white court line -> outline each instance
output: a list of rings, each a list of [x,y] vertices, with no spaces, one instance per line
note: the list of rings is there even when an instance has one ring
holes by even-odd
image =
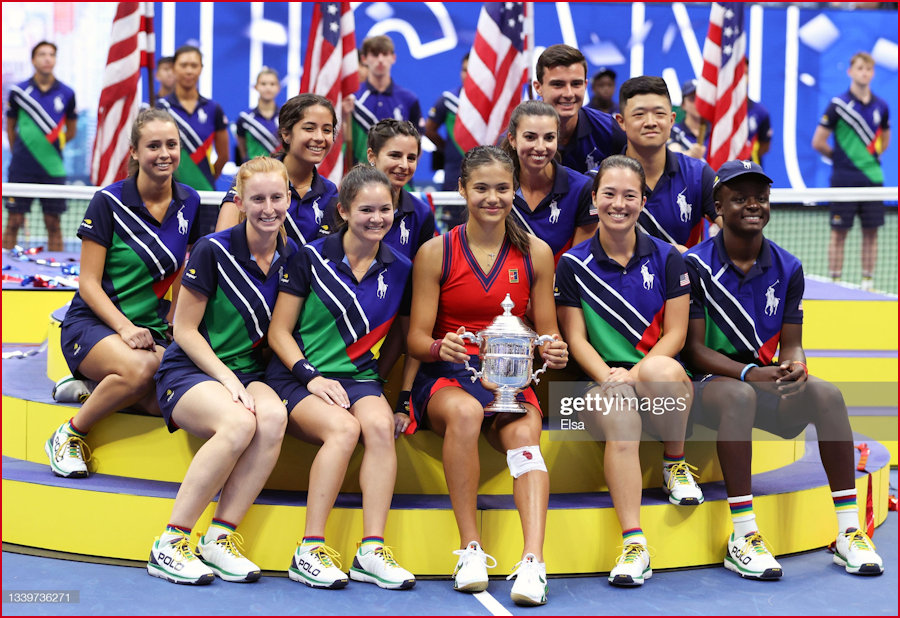
[[[498,601],[486,591],[482,591],[474,594],[473,596],[494,616],[512,616],[512,614]]]

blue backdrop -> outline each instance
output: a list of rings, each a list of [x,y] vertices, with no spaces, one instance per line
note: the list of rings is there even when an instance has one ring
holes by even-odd
[[[748,4],[746,20],[749,36],[761,42],[760,62],[750,67],[762,73],[760,101],[769,109],[775,134],[771,150],[764,162],[777,187],[828,186],[829,167],[809,145],[818,120],[832,96],[847,89],[849,82],[846,71],[849,58],[858,50],[892,49],[893,67],[877,64],[872,89],[889,103],[893,116],[897,110],[897,11],[800,10],[793,26],[786,8],[761,8],[761,19],[751,23]],[[536,3],[534,40],[538,50],[561,41],[577,45],[587,55],[591,74],[602,64],[617,70],[619,83],[634,73],[662,75],[673,85],[695,76],[688,49],[693,45],[702,51],[709,11],[707,6],[655,4]],[[417,92],[424,112],[437,100],[442,90],[457,88],[460,58],[471,48],[481,3],[360,3],[355,10],[358,45],[367,34],[386,33],[394,39],[398,58],[392,74],[396,82]],[[249,106],[248,86],[253,80],[249,51],[253,38],[262,39],[262,62],[285,75],[288,68],[288,38],[299,34],[288,32],[289,14],[287,3],[268,2],[254,21],[249,3],[216,4],[213,22],[212,58],[206,61],[212,72],[212,97],[221,103],[230,119]],[[173,38],[175,46],[201,36],[200,3],[176,3]],[[887,185],[897,185],[896,136],[883,158]],[[306,48],[312,3],[303,3],[299,30],[301,60]],[[416,184],[427,184],[431,178],[430,157],[425,155],[416,174]],[[796,69],[791,68],[788,40],[796,43]],[[163,29],[161,8],[157,8],[157,33]],[[642,46],[642,61],[631,58]],[[785,136],[785,127],[797,127]],[[279,99],[289,95],[286,87]]]
[[[764,165],[778,187],[828,186],[829,167],[810,146],[815,127],[830,98],[848,88],[847,63],[855,51],[875,52],[878,61],[872,89],[889,103],[894,125],[897,111],[897,11],[792,9],[758,5],[752,11],[748,3],[746,19],[750,41],[751,74],[761,74],[760,100],[770,111],[775,135]],[[232,122],[251,102],[251,86],[262,63],[276,69],[284,77],[279,103],[298,91],[300,67],[306,50],[312,3],[265,2],[243,3],[156,2],[157,55],[165,55],[184,43],[198,44],[206,50],[200,93],[219,102]],[[535,3],[535,41],[538,53],[548,45],[563,42],[579,47],[587,56],[591,75],[600,65],[614,68],[619,83],[636,74],[662,75],[676,91],[678,84],[695,76],[693,61],[699,58],[707,28],[709,5],[657,3]],[[393,38],[397,52],[394,80],[417,93],[425,113],[445,89],[457,89],[460,59],[471,48],[481,3],[382,3],[354,3],[358,45],[366,35],[386,33]],[[66,153],[71,178],[83,178],[89,165],[89,137],[96,122],[96,102],[80,94],[81,135]],[[882,159],[887,185],[897,186],[897,135]],[[431,180],[430,156],[424,155],[416,175],[416,184],[424,188]],[[107,24],[75,24],[75,28],[108,32]],[[229,179],[223,177],[220,188],[226,188]],[[23,72],[32,70],[23,60]]]

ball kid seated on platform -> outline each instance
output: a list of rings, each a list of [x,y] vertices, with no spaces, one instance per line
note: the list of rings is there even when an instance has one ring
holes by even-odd
[[[695,380],[695,404],[692,412],[700,423],[718,431],[717,452],[724,478],[734,531],[727,541],[724,567],[748,579],[778,579],[784,573],[763,539],[755,520],[751,483],[752,433],[754,426],[789,440],[800,435],[811,422],[815,426],[821,460],[829,483],[838,526],[833,561],[852,574],[882,574],[884,563],[860,525],[856,497],[853,435],[841,391],[832,384],[809,375],[802,340],[804,278],[801,261],[765,237],[763,231],[770,218],[770,178],[752,161],[729,161],[720,167],[715,183],[715,206],[724,223],[721,233],[691,249],[684,257],[691,275],[691,306],[687,340],[682,355]]]

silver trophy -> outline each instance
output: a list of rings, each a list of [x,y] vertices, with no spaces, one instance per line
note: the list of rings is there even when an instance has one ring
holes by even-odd
[[[516,399],[516,395],[533,381],[539,383],[538,376],[547,370],[547,364],[532,374],[532,363],[534,347],[554,340],[552,336],[547,335],[539,336],[510,312],[515,305],[508,293],[501,305],[504,311],[502,315],[498,315],[487,328],[474,335],[467,331],[460,336],[464,339],[480,346],[479,355],[482,362],[482,370],[478,371],[465,362],[466,369],[472,372],[472,381],[481,378],[484,387],[495,392],[495,400],[484,409],[490,413],[524,413],[525,409]]]

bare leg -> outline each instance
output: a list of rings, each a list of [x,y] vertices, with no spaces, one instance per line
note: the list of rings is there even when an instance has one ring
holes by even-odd
[[[17,239],[20,228],[25,224],[25,215],[21,213],[16,213],[8,212],[7,224],[3,236],[3,249],[11,249],[15,247],[17,243]]]
[[[479,402],[460,388],[448,387],[438,391],[428,402],[427,413],[432,429],[443,438],[442,457],[445,476],[460,536],[460,548],[472,541],[481,542],[477,524],[477,493],[480,476],[480,463],[478,449],[478,441],[484,416],[483,408]]]
[[[878,227],[873,228],[862,228],[862,246],[861,253],[862,273],[863,277],[873,277],[876,266],[877,259]]]
[[[828,257],[829,271],[831,278],[840,279],[842,272],[844,257],[844,246],[848,230],[843,228],[832,228],[828,248]]]
[[[278,395],[268,386],[262,382],[252,382],[247,388],[248,393],[254,398],[256,427],[252,440],[240,456],[224,486],[215,513],[216,518],[230,522],[236,525],[242,520],[262,489],[278,459],[287,421],[287,412]]]
[[[51,251],[58,252],[63,250],[63,242],[60,221],[60,215],[55,214],[43,213],[44,221],[48,236],[48,250]]]
[[[538,562],[543,562],[543,547],[545,536],[547,512],[549,499],[549,475],[547,471],[534,470],[521,475],[513,481],[513,493],[516,506],[519,513],[524,538],[523,555],[533,553]],[[507,450],[540,444],[541,428],[541,416],[537,409],[526,403],[526,414],[504,414],[495,420],[488,432],[487,437],[494,448],[505,454]]]
[[[98,382],[97,386],[75,415],[73,421],[78,430],[87,432],[100,420],[121,409],[142,401],[146,410],[160,414],[156,399],[154,375],[159,365],[164,350],[157,345],[155,352],[131,349],[118,335],[110,335],[96,344],[78,367],[78,371],[88,378]]]
[[[349,461],[358,442],[360,433],[359,422],[347,411],[335,405],[328,404],[313,394],[305,398],[295,406],[290,415],[289,431],[293,435],[305,441],[322,445],[315,457],[310,470],[306,517],[304,537],[324,537],[327,519],[342,485]]]
[[[363,537],[376,536],[383,537],[394,489],[397,467],[394,433],[393,413],[386,399],[381,397],[365,397],[357,401],[350,410],[359,422],[364,449],[360,475],[360,482],[363,498]]]
[[[203,511],[227,481],[239,459],[253,439],[256,429],[256,417],[240,403],[232,401],[231,395],[221,383],[214,381],[206,381],[192,387],[180,399],[173,412],[173,418],[178,425],[193,435],[206,439],[206,443],[195,454],[177,494],[170,521],[174,525],[193,528]]]

